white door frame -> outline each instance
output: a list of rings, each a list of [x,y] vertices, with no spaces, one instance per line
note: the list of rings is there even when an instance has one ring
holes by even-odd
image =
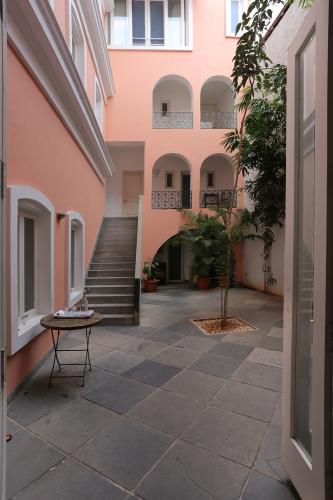
[[[328,64],[329,0],[316,0],[315,4],[309,12],[289,50],[288,70],[287,153],[286,204],[285,282],[284,335],[283,403],[282,408],[282,461],[294,485],[303,500],[324,500],[332,497],[330,492],[332,464],[332,339],[333,313],[332,309],[333,295],[333,232],[331,227],[333,211],[333,174],[332,155],[327,145],[327,119],[330,115],[327,109],[330,104],[332,114],[332,96],[328,99],[329,87],[332,83],[331,75],[329,82]],[[312,349],[311,390],[312,411],[311,416],[312,446],[310,460],[295,438],[294,409],[294,399],[295,351],[297,272],[297,221],[298,153],[299,149],[298,126],[298,114],[300,87],[299,83],[298,56],[308,41],[312,33],[316,33],[315,106],[315,181],[314,194],[315,204],[314,227],[314,284],[313,295],[314,299],[313,312],[314,329]]]
[[[141,175],[142,181],[141,188],[142,186],[142,193],[141,193],[143,196],[144,184],[144,171],[142,170],[133,170],[131,171],[123,171],[122,186],[122,215],[126,217],[126,208],[125,203],[126,205],[125,194],[125,181],[124,183],[125,176],[128,176]],[[138,207],[139,205],[139,195],[138,197]]]
[[[0,499],[3,500],[6,498],[5,492],[6,488],[6,391],[5,387],[6,381],[6,346],[5,323],[5,271],[6,267],[5,262],[5,179],[6,141],[6,123],[5,119],[6,113],[6,69],[7,39],[5,23],[5,15],[6,9],[5,0],[0,0],[0,110],[0,202]]]

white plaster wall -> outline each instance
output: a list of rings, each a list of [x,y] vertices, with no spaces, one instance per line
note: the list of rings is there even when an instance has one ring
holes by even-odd
[[[185,84],[175,80],[170,80],[168,81],[163,81],[154,89],[153,104],[153,111],[158,113],[161,109],[161,103],[166,101],[169,102],[169,112],[192,112],[191,95],[190,91]]]
[[[266,50],[268,55],[273,62],[287,65],[289,47],[296,35],[307,14],[307,11],[299,7],[296,1],[287,11],[266,42]],[[244,246],[244,282],[247,286],[262,290],[264,286],[264,279],[262,269],[263,261],[262,257],[263,247],[263,243],[259,240],[246,242]],[[276,280],[276,284],[269,288],[271,292],[278,295],[283,295],[284,291],[284,248],[285,232],[284,228],[277,227],[274,231],[275,243],[273,244],[271,260],[272,270],[273,275]],[[245,206],[251,210],[251,203],[245,194]]]
[[[144,171],[144,152],[143,148],[123,149],[116,148],[112,150],[112,159],[115,166],[115,173],[107,179],[106,199],[105,216],[110,217],[121,217],[123,214],[123,175],[125,171]]]
[[[157,161],[154,167],[153,172],[153,177],[152,181],[153,191],[181,191],[181,173],[183,172],[190,173],[190,170],[185,161],[178,157],[169,155],[171,156],[166,156]],[[173,173],[173,178],[174,186],[171,188],[166,188],[166,172]]]
[[[213,189],[221,190],[228,189],[232,189],[234,180],[234,173],[233,168],[229,161],[221,156],[209,158],[204,162],[201,168],[200,177],[200,190]],[[212,188],[207,188],[207,172],[215,172],[215,186]]]

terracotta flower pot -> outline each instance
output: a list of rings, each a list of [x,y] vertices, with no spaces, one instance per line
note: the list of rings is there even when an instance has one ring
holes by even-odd
[[[144,288],[146,293],[155,293],[157,290],[157,286],[159,282],[159,280],[145,280],[144,283]]]
[[[210,278],[208,277],[200,277],[200,275],[197,279],[197,285],[200,290],[206,290],[210,288]]]

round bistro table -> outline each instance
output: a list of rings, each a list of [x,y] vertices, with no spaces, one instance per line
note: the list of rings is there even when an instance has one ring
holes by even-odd
[[[101,314],[95,313],[89,318],[57,318],[52,314],[43,317],[40,322],[43,327],[51,331],[54,351],[54,357],[51,371],[49,379],[49,387],[51,387],[52,382],[52,378],[69,378],[73,377],[82,378],[82,386],[84,386],[85,376],[87,366],[89,365],[89,369],[91,372],[91,365],[89,349],[89,344],[92,327],[100,323],[103,318]],[[64,331],[80,330],[81,329],[85,330],[86,345],[86,349],[59,349],[59,340],[61,332]],[[58,353],[66,351],[86,352],[84,363],[60,363]],[[53,375],[56,362],[58,366],[58,371],[61,371],[61,366],[84,366],[82,375]]]

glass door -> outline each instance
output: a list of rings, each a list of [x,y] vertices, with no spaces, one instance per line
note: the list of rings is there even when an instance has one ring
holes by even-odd
[[[4,19],[5,2],[0,0],[0,111],[0,183],[1,181],[0,190],[0,499],[5,500],[6,454],[6,450],[5,446],[6,440],[5,434],[6,430],[6,394],[5,389],[6,375],[5,371],[6,365],[6,343],[4,317],[5,306],[4,303],[4,292],[5,280],[4,276],[5,264],[5,211],[5,162],[5,124],[4,120],[5,106],[5,69],[6,47],[6,33]]]
[[[285,270],[284,353],[282,435],[282,450],[283,462],[292,481],[303,500],[323,500],[331,498],[332,402],[332,335],[333,315],[332,310],[333,290],[333,232],[330,226],[333,213],[333,177],[330,166],[330,153],[327,147],[329,108],[331,104],[332,82],[329,67],[329,13],[329,0],[316,0],[289,50],[288,71],[287,164],[286,238]]]

